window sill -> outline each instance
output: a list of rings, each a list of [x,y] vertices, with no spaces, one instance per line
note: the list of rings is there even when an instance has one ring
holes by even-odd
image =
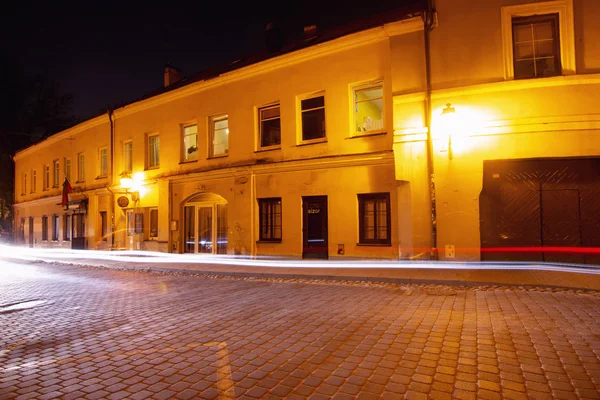
[[[374,247],[391,247],[391,243],[357,243],[356,246],[363,247],[369,247],[367,246]]]
[[[387,134],[387,130],[383,130],[381,131],[376,131],[360,133],[355,133],[351,135],[352,136],[346,138],[346,140],[360,138],[376,136],[383,136]]]
[[[256,244],[278,244],[282,243],[282,241],[281,239],[271,240],[263,240],[265,239],[256,241]]]
[[[314,139],[303,141],[297,144],[298,148],[300,146],[304,146],[309,145],[323,143],[327,143],[327,138],[317,138],[319,139]]]
[[[100,180],[105,179],[108,177],[106,176],[99,176],[94,179],[96,180]]]
[[[255,149],[255,153],[268,152],[268,151],[281,150],[281,145],[275,145],[277,146],[261,147],[256,150]]]
[[[228,157],[228,152],[227,154],[220,155],[216,155],[210,156],[206,159],[216,159]]]
[[[179,162],[179,165],[188,164],[194,163],[198,161],[198,159],[193,159],[195,160],[184,160]]]
[[[74,183],[78,184],[83,183],[86,181],[82,180],[81,181],[77,181]]]
[[[160,168],[160,166],[153,166],[151,167],[146,167],[145,171],[146,169],[146,171],[151,170],[155,170]]]

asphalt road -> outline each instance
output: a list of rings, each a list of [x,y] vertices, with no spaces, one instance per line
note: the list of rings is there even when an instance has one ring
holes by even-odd
[[[303,280],[229,278],[122,271],[39,264],[14,263],[0,260],[0,399],[85,398],[89,399],[246,398],[436,398],[600,398],[600,294],[570,291],[531,290],[501,287],[463,288],[436,286],[326,282]]]

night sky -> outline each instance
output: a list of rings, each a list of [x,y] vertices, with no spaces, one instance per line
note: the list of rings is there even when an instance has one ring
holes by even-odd
[[[162,86],[164,63],[175,65],[186,75],[264,49],[264,27],[267,22],[276,21],[288,36],[301,34],[303,26],[315,23],[321,29],[340,24],[368,13],[380,12],[402,3],[411,3],[416,0],[387,0],[352,4],[348,1],[258,2],[197,1],[190,4],[169,0],[160,2],[119,2],[112,1],[94,2],[77,1],[39,2],[22,2],[4,7],[0,21],[0,49],[30,72],[47,72],[50,77],[59,83],[60,87],[74,96],[73,111],[79,120],[96,116],[108,107],[134,100]]]

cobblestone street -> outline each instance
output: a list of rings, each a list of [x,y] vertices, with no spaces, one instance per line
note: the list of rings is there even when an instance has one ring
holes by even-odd
[[[85,399],[298,398],[324,399],[475,398],[541,399],[600,398],[600,294],[573,291],[498,287],[464,288],[459,287],[274,279],[229,278],[83,268],[40,264],[18,264],[0,260],[0,399]]]

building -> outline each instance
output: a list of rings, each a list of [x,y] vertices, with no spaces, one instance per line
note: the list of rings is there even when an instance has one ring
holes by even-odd
[[[80,124],[16,154],[15,216],[18,242],[30,245],[88,248],[140,249],[174,252],[332,258],[427,258],[438,255],[442,259],[481,260],[522,258],[559,261],[600,262],[589,256],[553,253],[540,247],[600,247],[600,203],[595,195],[600,188],[600,141],[595,140],[600,124],[595,102],[600,84],[600,49],[593,45],[600,34],[593,25],[600,12],[595,0],[494,0],[473,3],[456,0],[437,0],[435,10],[396,11],[337,32],[319,32],[317,27],[305,27],[304,38],[288,46],[269,48],[271,52],[181,81],[177,69],[165,68],[165,90]],[[73,189],[65,206],[61,205],[62,185],[66,175]],[[539,248],[522,254],[491,251],[502,247]]]

